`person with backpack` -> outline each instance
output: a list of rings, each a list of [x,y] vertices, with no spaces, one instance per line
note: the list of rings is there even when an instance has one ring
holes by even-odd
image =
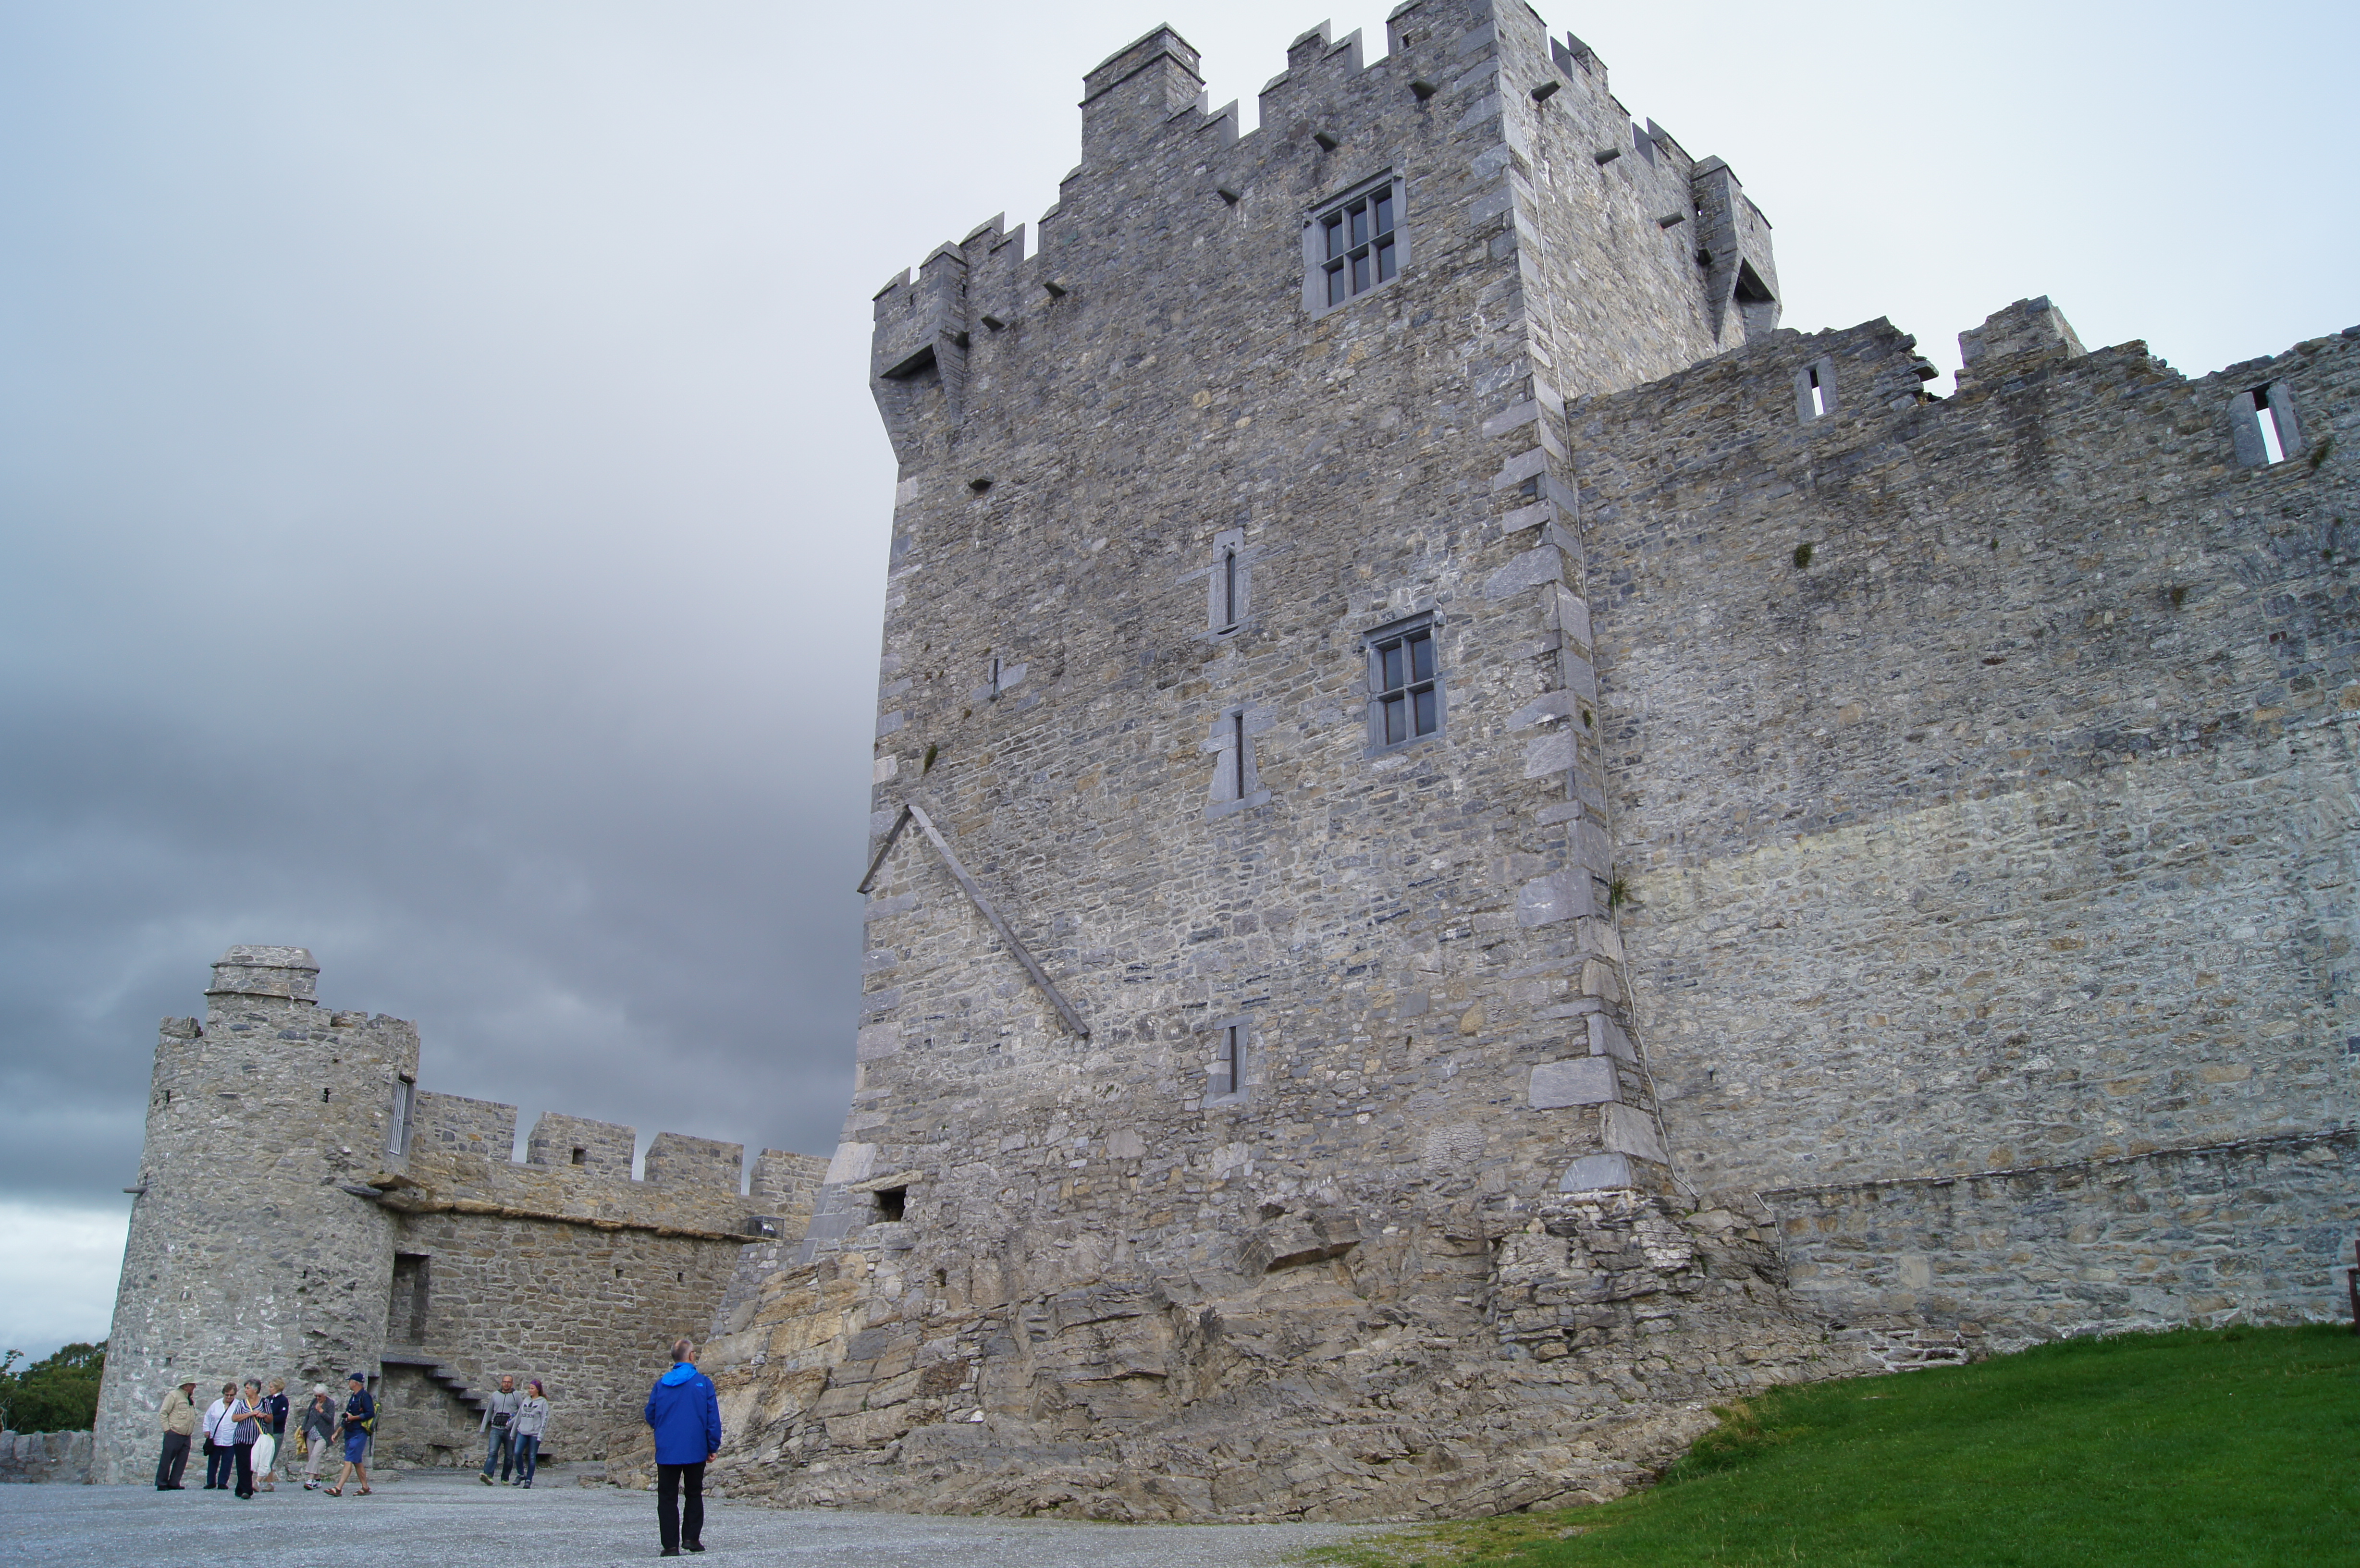
[[[538,1450],[546,1431],[549,1407],[542,1382],[536,1378],[529,1381],[529,1394],[521,1399],[512,1424],[517,1477],[510,1485],[530,1489],[537,1468]]]
[[[683,1336],[672,1345],[673,1366],[655,1383],[645,1408],[645,1419],[653,1431],[657,1473],[661,1556],[704,1552],[702,1485],[705,1465],[721,1446],[723,1436],[715,1386],[694,1364],[694,1345]],[[687,1495],[683,1510],[678,1496],[684,1486]]]
[[[494,1470],[497,1463],[501,1482],[508,1481],[514,1465],[514,1420],[522,1398],[517,1393],[514,1376],[501,1376],[497,1391],[487,1397],[479,1430],[486,1435],[486,1455],[480,1477],[485,1486],[494,1486]]]
[[[371,1495],[366,1462],[377,1411],[375,1401],[367,1390],[366,1375],[356,1371],[348,1377],[349,1393],[342,1420],[344,1437],[344,1468],[336,1486],[327,1488],[327,1495],[342,1497],[345,1486],[357,1476],[360,1496]]]

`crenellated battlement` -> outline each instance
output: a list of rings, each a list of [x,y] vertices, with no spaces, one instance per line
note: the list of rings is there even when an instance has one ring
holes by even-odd
[[[1388,173],[1400,180],[1407,255],[1389,313],[1411,317],[1471,264],[1550,310],[1531,327],[1541,373],[1558,394],[1610,390],[1674,370],[1775,326],[1777,293],[1767,225],[1722,159],[1696,163],[1660,125],[1637,124],[1610,92],[1605,64],[1574,35],[1553,38],[1528,7],[1483,0],[1412,0],[1388,18],[1385,56],[1368,62],[1360,32],[1336,38],[1326,22],[1298,36],[1260,95],[1260,128],[1240,135],[1236,103],[1208,111],[1196,49],[1163,27],[1111,55],[1084,76],[1082,158],[1028,237],[998,216],[889,282],[876,294],[871,388],[903,466],[921,465],[1076,388],[1075,370],[1168,331],[1175,310],[1259,335],[1307,332],[1328,310],[1307,274],[1306,235],[1320,204]],[[1618,255],[1603,273],[1588,255],[1610,231]]]

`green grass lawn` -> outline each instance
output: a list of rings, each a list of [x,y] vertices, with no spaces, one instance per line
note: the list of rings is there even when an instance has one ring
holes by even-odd
[[[1501,1563],[1533,1568],[1619,1565],[1902,1565],[1932,1568],[2062,1564],[2079,1568],[2360,1563],[2360,1341],[2344,1327],[2177,1332],[2068,1342],[1966,1367],[1782,1388],[1737,1407],[1653,1491],[1602,1507],[1437,1527],[1333,1552],[1331,1561],[1375,1565]]]

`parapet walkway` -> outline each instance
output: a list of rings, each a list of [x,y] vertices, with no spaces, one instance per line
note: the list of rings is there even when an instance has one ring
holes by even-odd
[[[149,1487],[29,1485],[0,1487],[0,1564],[38,1563],[46,1568],[216,1568],[259,1554],[296,1568],[431,1568],[485,1560],[509,1568],[581,1568],[655,1559],[657,1548],[653,1495],[577,1486],[570,1475],[545,1472],[534,1490],[484,1487],[466,1471],[406,1472],[367,1498],[304,1493],[298,1483],[242,1503],[227,1493],[158,1493]],[[705,1535],[705,1563],[886,1568],[1276,1568],[1300,1561],[1305,1548],[1369,1533],[1367,1526],[1138,1526],[779,1509],[724,1502],[709,1504]]]

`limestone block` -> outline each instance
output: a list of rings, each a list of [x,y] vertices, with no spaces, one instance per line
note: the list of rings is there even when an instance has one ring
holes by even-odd
[[[1628,1157],[1619,1153],[1609,1152],[1581,1157],[1568,1164],[1558,1184],[1560,1192],[1571,1192],[1630,1187],[1633,1179]]]
[[[1539,1064],[1531,1070],[1528,1086],[1528,1100],[1534,1108],[1547,1109],[1601,1104],[1621,1099],[1614,1061],[1610,1057],[1591,1056]]]
[[[866,1180],[871,1175],[878,1149],[874,1143],[859,1142],[844,1142],[839,1144],[823,1179],[824,1185],[837,1186]]]
[[[1526,883],[1520,890],[1516,918],[1519,925],[1530,928],[1588,916],[1596,912],[1595,884],[1586,870],[1574,869],[1555,873]]]
[[[1654,1118],[1645,1109],[1622,1104],[1607,1104],[1601,1107],[1604,1142],[1611,1150],[1662,1163],[1669,1162]]]

